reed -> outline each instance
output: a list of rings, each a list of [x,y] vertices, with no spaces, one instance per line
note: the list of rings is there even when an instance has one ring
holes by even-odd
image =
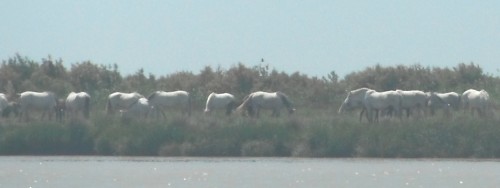
[[[264,115],[257,119],[235,115],[228,117],[222,115],[210,116],[196,115],[189,117],[178,115],[169,117],[165,120],[129,121],[99,115],[88,121],[75,120],[62,123],[54,122],[43,122],[21,123],[14,121],[2,122],[0,129],[0,154],[5,155],[113,155],[168,156],[281,156],[304,157],[361,157],[422,158],[493,158],[500,157],[500,120],[493,118],[462,117],[456,116],[451,118],[431,117],[414,119],[392,120],[383,119],[378,123],[370,124],[360,121],[353,115],[339,116],[330,112],[321,112],[310,109],[289,117],[272,118]]]

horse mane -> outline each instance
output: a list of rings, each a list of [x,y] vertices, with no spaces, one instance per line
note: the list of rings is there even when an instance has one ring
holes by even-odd
[[[356,93],[362,91],[367,91],[372,90],[372,89],[364,87],[361,87],[363,88],[359,88],[354,90],[352,90],[347,93]]]
[[[212,102],[215,95],[215,93],[213,92],[211,93],[210,93],[207,99],[206,105],[207,104],[213,103]]]

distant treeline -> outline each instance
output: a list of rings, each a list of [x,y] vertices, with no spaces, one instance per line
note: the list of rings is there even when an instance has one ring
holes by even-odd
[[[181,72],[165,75],[145,75],[144,70],[139,68],[136,73],[129,75],[122,75],[118,70],[118,65],[104,65],[86,61],[72,64],[71,67],[64,67],[62,59],[54,59],[49,56],[40,61],[36,61],[22,55],[17,54],[7,60],[3,60],[0,69],[0,89],[9,96],[25,91],[52,91],[60,98],[65,98],[70,91],[85,91],[92,96],[93,103],[103,104],[110,93],[117,91],[129,92],[136,91],[142,94],[147,95],[158,90],[168,91],[183,90],[190,92],[194,98],[195,104],[202,106],[210,92],[230,92],[240,99],[254,91],[281,91],[288,94],[297,106],[323,108],[337,108],[346,95],[346,91],[362,87],[366,87],[380,91],[399,89],[406,90],[417,90],[442,92],[453,91],[460,93],[470,88],[487,90],[493,99],[497,99],[500,92],[500,78],[485,74],[481,67],[473,63],[461,63],[454,67],[425,67],[417,64],[409,66],[402,65],[396,66],[387,66],[376,65],[357,72],[353,72],[340,79],[336,73],[334,65],[330,74],[320,77],[313,77],[297,72],[290,74],[274,69],[270,69],[268,65],[262,65],[249,66],[239,63],[228,69],[207,66],[198,73],[188,72]],[[94,105],[95,108],[103,108],[103,105]]]

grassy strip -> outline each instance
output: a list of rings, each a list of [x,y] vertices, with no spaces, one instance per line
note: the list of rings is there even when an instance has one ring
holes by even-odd
[[[435,118],[425,118],[421,120],[383,120],[377,124],[361,123],[353,117],[338,117],[325,114],[315,118],[307,118],[298,116],[277,118],[264,117],[257,119],[242,117],[204,117],[172,117],[164,121],[149,121],[145,122],[131,121],[102,117],[98,117],[90,121],[69,121],[64,123],[44,122],[23,123],[13,122],[3,122],[0,128],[0,155],[116,155],[179,156],[282,156],[315,157],[412,157],[494,158],[500,157],[500,121],[496,119],[481,119],[470,117],[449,119]]]

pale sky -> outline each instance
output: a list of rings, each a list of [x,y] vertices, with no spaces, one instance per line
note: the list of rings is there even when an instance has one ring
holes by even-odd
[[[56,59],[61,58],[68,69],[75,63],[89,60],[97,64],[117,64],[122,75],[131,74],[142,68],[145,72],[160,76],[180,71],[190,71],[196,74],[206,66],[230,68],[240,62],[250,67],[261,64],[289,73],[298,72],[312,76],[325,76],[333,70],[342,77],[349,73],[379,64],[385,66],[419,64],[432,67],[453,67],[460,63],[477,63],[487,72],[496,76],[500,76],[500,1],[422,0],[415,1],[399,0],[358,1],[354,0],[339,1],[333,0],[304,1],[234,0],[221,1],[217,0],[201,1],[139,0],[135,1],[115,0],[5,0],[0,3],[0,60],[6,60],[17,53],[39,62],[50,55]]]

